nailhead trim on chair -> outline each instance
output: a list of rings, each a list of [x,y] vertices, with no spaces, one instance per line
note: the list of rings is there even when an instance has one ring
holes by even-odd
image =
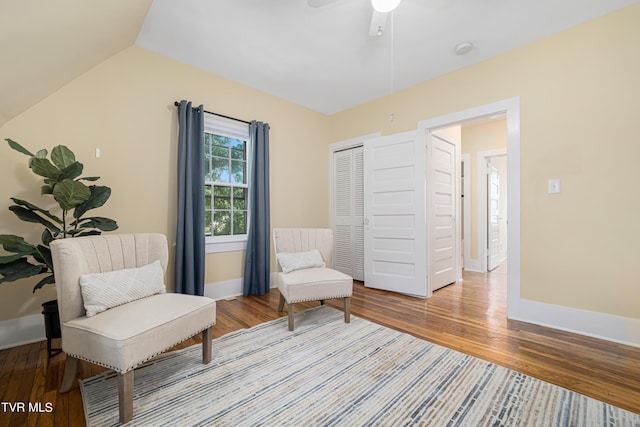
[[[137,367],[141,364],[163,353],[169,349],[185,341],[198,334],[215,325],[215,323],[213,323],[208,326],[201,329],[195,332],[191,335],[179,341],[152,355],[148,357],[143,360],[137,362],[133,365],[124,370],[120,370],[115,367],[92,360],[70,353],[64,352],[68,355],[74,357],[78,359],[84,360],[97,365],[102,366],[106,368],[111,369],[119,373],[123,374]]]
[[[352,294],[347,294],[343,295],[333,296],[318,298],[303,299],[292,301],[287,301],[289,303],[298,303],[302,302],[313,301],[324,300],[341,298],[352,297]],[[286,300],[286,296],[285,299]]]

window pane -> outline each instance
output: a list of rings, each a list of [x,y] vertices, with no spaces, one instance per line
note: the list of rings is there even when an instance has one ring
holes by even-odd
[[[215,146],[222,147],[227,147],[227,149],[230,145],[230,138],[214,134],[213,137],[213,143]]]
[[[212,186],[209,185],[205,185],[205,208],[207,209],[211,209],[212,205]]]
[[[231,216],[229,211],[214,211],[214,235],[218,236],[221,235],[231,235]]]
[[[246,235],[248,218],[248,200],[249,188],[247,188],[248,178],[249,142],[243,138],[235,138],[218,135],[214,131],[210,134],[208,130],[204,135],[205,139],[204,149],[205,155],[204,171],[205,175],[205,232],[207,236],[217,236]]]
[[[209,210],[205,210],[205,235],[207,236],[211,236],[212,234],[212,212]]]
[[[233,210],[246,210],[247,208],[246,202],[247,192],[247,188],[233,188]]]
[[[233,211],[233,234],[235,235],[242,234],[246,234],[246,225],[247,211]]]
[[[231,209],[231,187],[221,186],[215,186],[214,195],[214,204],[213,206],[215,210],[222,209],[227,210]]]
[[[243,161],[233,160],[231,161],[232,173],[232,183],[239,183],[246,184],[246,162]]]
[[[231,158],[238,160],[246,160],[246,142],[241,140],[231,139]]]
[[[229,182],[229,160],[225,158],[214,157],[212,161],[213,165],[212,176],[212,181],[225,182]]]
[[[214,145],[212,148],[212,155],[215,156],[224,157],[228,158],[229,156],[229,149],[227,148]]]
[[[212,148],[211,146],[213,138],[213,135],[206,133],[205,134],[205,140],[204,149],[205,157],[210,157]]]

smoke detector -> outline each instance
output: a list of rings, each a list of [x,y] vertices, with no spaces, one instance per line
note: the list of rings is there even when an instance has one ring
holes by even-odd
[[[468,53],[472,50],[474,46],[471,42],[462,42],[456,45],[454,50],[457,55],[464,55]]]

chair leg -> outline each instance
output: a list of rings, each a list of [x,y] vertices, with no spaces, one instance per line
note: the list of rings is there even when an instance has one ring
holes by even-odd
[[[66,354],[66,358],[62,383],[60,391],[61,393],[65,393],[69,391],[72,386],[75,379],[78,373],[79,359]]]
[[[350,302],[351,298],[349,297],[345,297],[344,300],[344,317],[345,323],[350,323]]]
[[[210,327],[202,332],[202,350],[203,364],[208,364],[211,362],[212,354],[212,342],[211,344],[213,327]]]
[[[281,293],[280,295],[279,303],[278,307],[278,311],[281,312],[283,311],[284,305],[285,300],[283,295]]]
[[[288,330],[293,332],[294,328],[294,304],[290,303],[288,303]]]
[[[123,374],[119,373],[118,376],[118,388],[119,410],[119,419],[120,423],[124,424],[130,421],[133,416],[133,388],[134,370],[131,370]]]

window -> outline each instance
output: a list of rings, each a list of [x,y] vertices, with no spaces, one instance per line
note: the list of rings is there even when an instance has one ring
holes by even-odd
[[[205,174],[204,178],[205,188],[205,231],[207,252],[217,252],[239,250],[244,250],[246,242],[249,220],[248,205],[249,183],[250,146],[248,124],[205,113]]]

